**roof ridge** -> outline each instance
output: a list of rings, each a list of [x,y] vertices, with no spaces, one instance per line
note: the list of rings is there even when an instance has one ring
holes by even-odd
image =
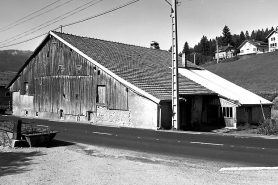
[[[142,47],[140,48],[153,49],[149,47],[142,46],[131,44],[119,42],[115,41],[107,40],[96,38],[85,36],[81,36],[68,33],[63,33],[55,31],[51,31],[54,33],[63,34],[72,36],[84,38],[93,39],[101,41],[115,43],[129,46]],[[158,51],[169,52],[169,51],[161,49],[156,49],[156,51]]]

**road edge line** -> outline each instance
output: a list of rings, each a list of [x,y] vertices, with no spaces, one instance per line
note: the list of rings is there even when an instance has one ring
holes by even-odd
[[[222,168],[218,171],[220,172],[231,171],[253,171],[268,170],[278,170],[278,167],[232,167],[230,168]]]

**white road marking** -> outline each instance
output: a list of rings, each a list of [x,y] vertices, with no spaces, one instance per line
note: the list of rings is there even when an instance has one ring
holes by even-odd
[[[107,135],[111,135],[113,134],[107,133],[95,132],[91,132],[95,134]]]
[[[222,144],[210,143],[196,142],[189,142],[193,144],[198,144],[209,145],[222,146],[224,145]]]
[[[229,171],[252,171],[267,170],[278,170],[278,167],[232,167],[230,168],[222,168],[218,171],[220,172]]]

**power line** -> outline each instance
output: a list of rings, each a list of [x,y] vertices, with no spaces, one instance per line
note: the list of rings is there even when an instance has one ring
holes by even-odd
[[[68,26],[82,22],[86,21],[90,19],[98,17],[117,10],[122,8],[139,1],[140,0],[134,0],[132,1],[117,7],[104,12],[96,15],[94,16],[93,16],[83,19],[82,20],[67,24],[68,25],[63,25],[64,27]],[[42,36],[48,33],[49,32],[42,34],[26,40],[12,44],[8,45],[0,46],[0,48],[3,48],[16,45],[30,41]],[[58,28],[52,29],[55,30],[56,30],[60,28],[59,26]],[[103,0],[99,0],[101,1]]]
[[[56,1],[55,2],[44,7],[26,16],[8,25],[2,28],[0,28],[0,31],[5,28],[14,24],[32,15],[33,15],[38,12],[52,5],[57,3],[58,2],[62,0],[58,0]]]
[[[49,32],[42,34],[29,39],[16,43],[8,45],[2,46],[0,46],[0,48],[3,48],[16,45],[30,41],[45,35]]]
[[[70,3],[70,2],[74,0],[70,0],[60,5],[55,7],[40,14],[34,16],[28,19],[23,21],[11,26],[7,27],[6,29],[0,30],[0,34],[1,33],[5,31],[15,27],[19,25],[35,18],[37,18],[37,17],[47,13],[53,10],[65,5],[66,4]]]
[[[86,9],[104,0],[99,0],[98,2],[92,3],[97,0],[94,0],[90,2],[83,5],[68,12],[51,20],[44,23],[31,29],[24,32],[15,36],[5,40],[1,42],[0,41],[1,46],[5,44],[7,44],[24,37],[42,29],[62,20],[68,18],[68,17],[73,15]],[[62,17],[66,15],[69,15],[65,17]],[[83,8],[85,6],[87,6],[88,7]],[[35,31],[31,32],[30,31],[34,30]],[[31,33],[28,33],[29,31]],[[4,42],[7,41],[9,42]],[[88,6],[86,5],[90,5]],[[81,7],[82,9],[80,9]],[[79,9],[81,10],[78,10]],[[77,10],[79,11],[76,11]],[[74,12],[75,11],[77,12]],[[62,19],[59,19],[60,18]],[[48,23],[50,24],[47,24]],[[44,27],[41,27],[42,26]],[[26,33],[28,34],[25,34]]]
[[[134,0],[132,1],[117,7],[104,12],[90,17],[74,22],[64,25],[62,25],[62,27],[66,27],[71,25],[83,22],[93,18],[100,17],[98,16],[104,15],[108,13],[112,12],[127,6],[139,1],[140,0]]]
[[[169,4],[171,6],[173,5],[167,0],[164,1]]]

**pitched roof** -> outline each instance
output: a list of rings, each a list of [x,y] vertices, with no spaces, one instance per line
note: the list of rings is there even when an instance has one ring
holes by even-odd
[[[170,100],[172,95],[172,78],[171,65],[172,56],[170,52],[158,49],[154,49],[131,45],[108,41],[85,37],[81,37],[73,35],[56,32],[53,33],[80,51],[112,72],[130,83],[161,100]],[[180,94],[184,95],[205,94],[215,94],[215,93],[201,85],[189,79],[179,75]],[[201,70],[204,69],[189,62],[187,62],[188,67]],[[182,66],[181,62],[181,58],[179,58],[179,66]]]
[[[257,47],[259,46],[266,47],[268,46],[268,44],[264,42],[260,41],[252,40],[253,39],[249,40],[245,40],[238,48],[239,49],[247,42],[248,42],[253,45]]]
[[[277,25],[276,29],[272,30],[266,37],[267,40],[273,33],[277,33],[278,31],[278,27]]]
[[[203,85],[209,89],[217,93],[221,96],[224,97],[229,100],[232,100],[232,102],[238,102],[235,104],[244,105],[258,105],[263,104],[267,105],[271,105],[273,104],[269,101],[243,88],[225,79],[224,79],[217,75],[206,70],[194,70],[182,69],[181,68],[180,73],[188,78],[197,82]]]
[[[90,61],[94,63],[120,81],[127,86],[135,90],[139,90],[152,97],[158,102],[161,100],[171,100],[172,96],[172,75],[171,68],[172,54],[167,51],[137,46],[114,42],[91,38],[56,32],[50,32],[41,45],[38,46],[33,55],[35,55],[43,43],[47,40],[49,36],[53,36],[73,49]],[[197,83],[183,76],[179,75],[179,79],[180,95],[202,95],[217,94],[212,91]],[[187,62],[188,68],[192,68],[200,70],[204,69],[189,62]],[[27,61],[17,74],[19,75],[24,68],[31,60],[29,58]],[[179,66],[182,66],[181,61],[182,60],[179,56]],[[14,82],[17,77],[15,77],[8,86],[9,86]]]
[[[219,47],[219,52],[224,52],[230,48],[234,48],[234,46],[228,45],[226,46]],[[216,50],[215,52],[217,52]]]

